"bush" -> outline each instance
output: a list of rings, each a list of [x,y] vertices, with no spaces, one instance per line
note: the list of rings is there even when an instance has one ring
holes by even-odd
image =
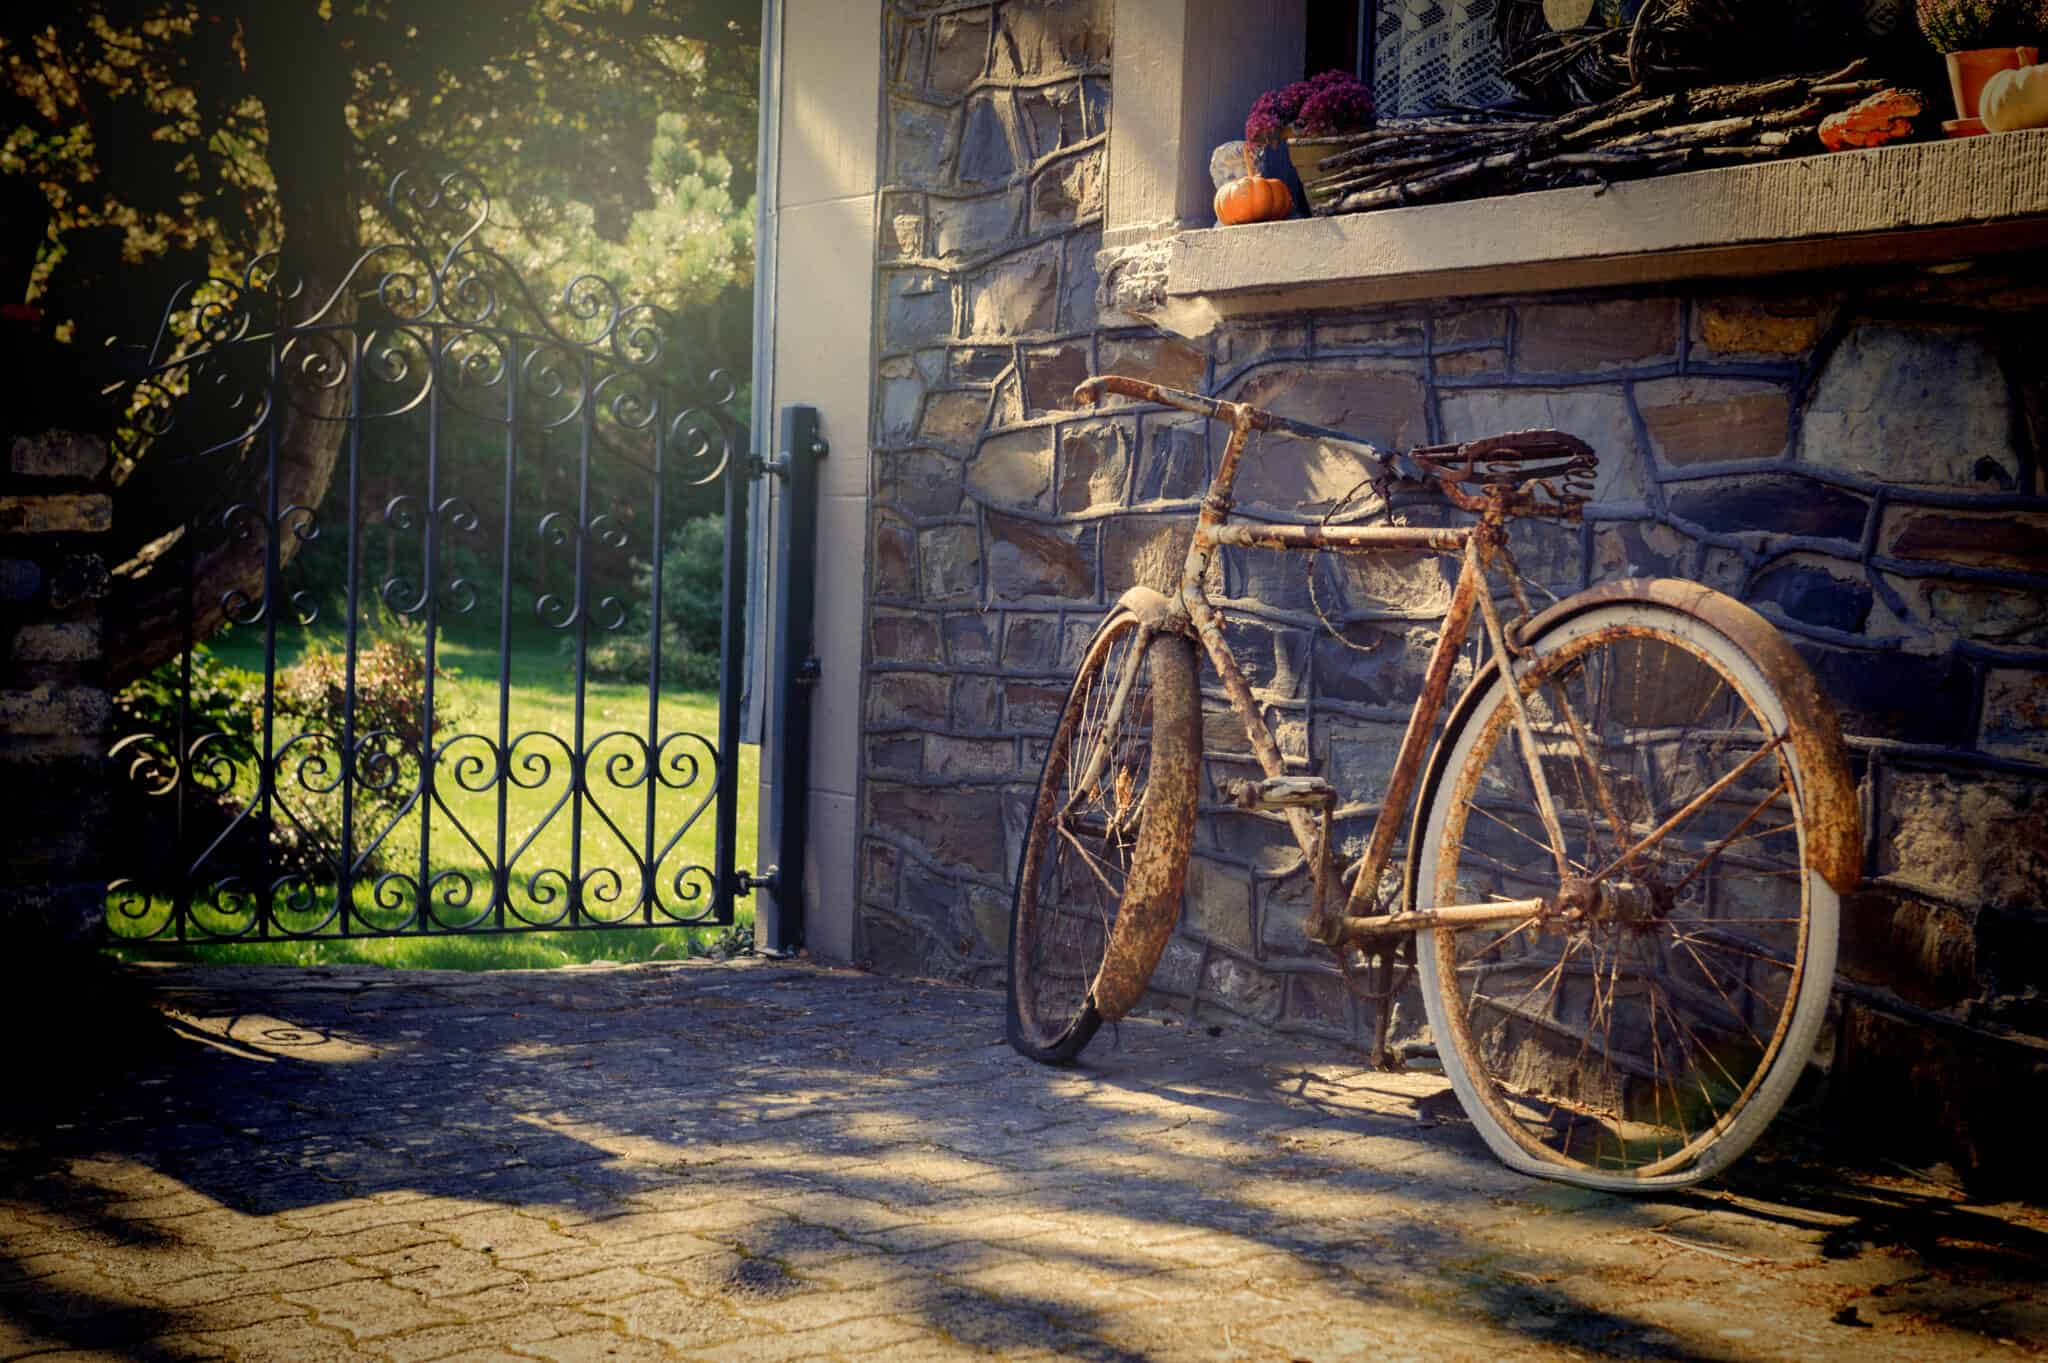
[[[722,517],[705,516],[685,522],[669,539],[661,560],[662,676],[666,683],[693,689],[714,689],[719,682],[726,529]],[[588,659],[591,675],[610,680],[642,680],[648,675],[648,633],[654,578],[652,565],[636,563],[634,586],[640,604],[622,631],[590,644]],[[574,640],[564,640],[564,652],[574,650]]]
[[[2026,43],[2039,39],[2048,28],[2048,0],[1916,0],[1916,11],[1922,31],[1936,50],[1944,53],[1987,47]]]

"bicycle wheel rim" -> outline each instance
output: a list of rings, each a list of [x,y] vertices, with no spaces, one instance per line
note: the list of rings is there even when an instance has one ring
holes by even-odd
[[[1093,640],[1074,681],[1050,745],[1021,854],[1013,901],[1010,960],[1010,1037],[1018,1049],[1039,1059],[1071,1060],[1100,1026],[1092,994],[1127,888],[1150,775],[1150,669],[1142,651],[1149,640],[1136,616],[1113,616]],[[1094,799],[1078,788],[1094,764],[1098,744],[1104,745],[1104,769],[1094,774]],[[1118,683],[1128,676],[1132,683],[1118,710],[1116,732],[1106,732],[1104,722],[1117,702]],[[1088,847],[1090,831],[1102,835]]]
[[[1836,895],[1810,866],[1798,753],[1786,741],[1788,714],[1755,661],[1708,623],[1671,606],[1610,606],[1561,622],[1533,644],[1523,687],[1576,874],[1590,875],[1740,766],[1734,781],[1616,879],[1630,886],[1622,912],[1574,931],[1523,925],[1481,932],[1425,934],[1420,945],[1429,1011],[1447,1073],[1489,1144],[1515,1168],[1597,1186],[1642,1188],[1695,1182],[1724,1166],[1755,1140],[1797,1080],[1820,1024],[1833,965]],[[1533,810],[1496,832],[1508,770],[1527,780],[1499,672],[1489,672],[1447,739],[1421,811],[1411,891],[1421,903],[1471,902],[1549,892],[1557,877]],[[1635,781],[1609,780],[1609,810],[1587,776],[1627,754]],[[1588,734],[1573,736],[1554,695],[1575,698]],[[1501,855],[1506,842],[1527,855]]]

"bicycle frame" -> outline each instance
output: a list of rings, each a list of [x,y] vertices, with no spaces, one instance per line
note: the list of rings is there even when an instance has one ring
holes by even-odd
[[[1510,496],[1451,494],[1455,503],[1480,513],[1479,523],[1469,527],[1431,528],[1231,524],[1231,494],[1249,434],[1267,429],[1345,443],[1404,477],[1428,477],[1413,461],[1378,449],[1346,433],[1285,418],[1242,404],[1206,398],[1119,376],[1100,376],[1077,387],[1076,399],[1091,403],[1103,390],[1184,410],[1230,425],[1231,434],[1201,507],[1172,606],[1171,626],[1191,630],[1217,673],[1260,767],[1270,779],[1286,775],[1285,763],[1224,636],[1221,618],[1203,586],[1219,547],[1232,547],[1306,553],[1325,551],[1358,556],[1401,551],[1458,552],[1460,572],[1367,845],[1366,854],[1341,913],[1328,915],[1321,901],[1306,926],[1309,937],[1335,949],[1389,935],[1441,927],[1473,927],[1538,919],[1566,909],[1568,896],[1439,906],[1412,912],[1376,913],[1373,899],[1394,845],[1399,820],[1410,807],[1432,732],[1445,706],[1456,658],[1469,636],[1476,607],[1497,656],[1512,658],[1488,583],[1487,567],[1507,555],[1504,526],[1514,506]],[[1530,760],[1531,777],[1562,883],[1567,877],[1563,838],[1539,761]],[[1284,810],[1294,837],[1312,867],[1322,867],[1321,837],[1305,808]],[[1536,740],[1521,709],[1519,691],[1511,687],[1523,749],[1533,760]]]

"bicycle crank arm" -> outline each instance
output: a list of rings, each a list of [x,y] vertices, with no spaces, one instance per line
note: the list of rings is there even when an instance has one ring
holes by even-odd
[[[1358,944],[1379,938],[1442,928],[1464,929],[1499,924],[1513,924],[1532,919],[1540,920],[1562,911],[1555,901],[1543,899],[1525,899],[1470,905],[1457,905],[1377,916],[1345,916],[1337,928],[1336,945]]]

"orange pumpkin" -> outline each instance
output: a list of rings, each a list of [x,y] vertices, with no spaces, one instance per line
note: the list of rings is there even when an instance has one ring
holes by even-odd
[[[1214,211],[1219,224],[1232,225],[1289,218],[1295,208],[1292,197],[1285,181],[1251,174],[1243,177],[1229,181],[1218,190],[1214,199]]]

